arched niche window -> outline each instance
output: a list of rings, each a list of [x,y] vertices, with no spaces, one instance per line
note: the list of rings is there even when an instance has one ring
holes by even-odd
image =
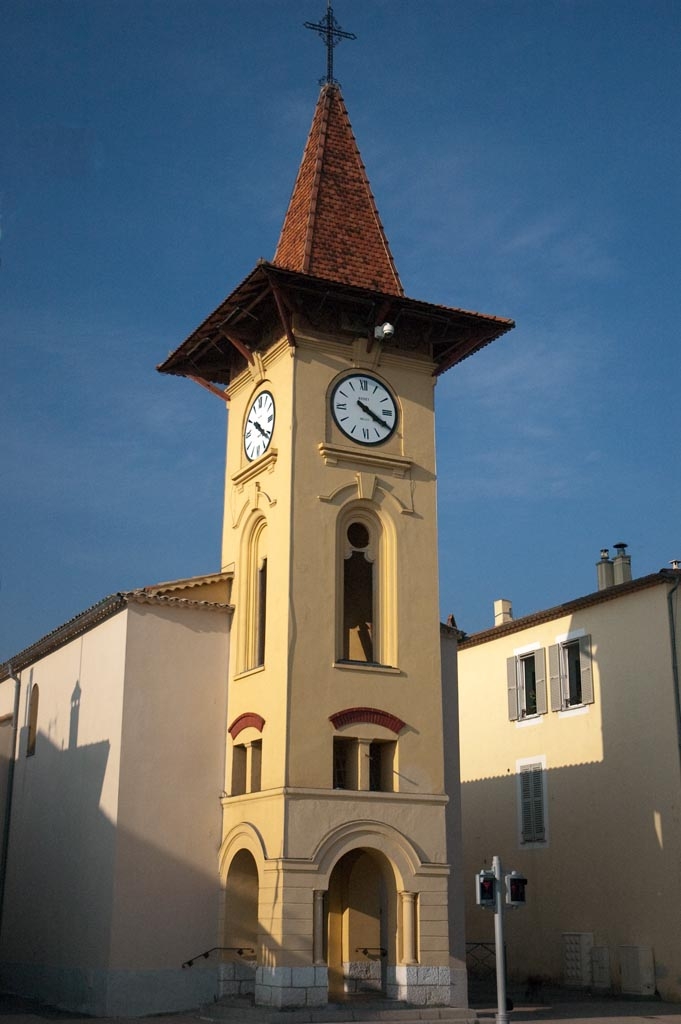
[[[268,580],[268,538],[267,523],[264,517],[259,517],[253,525],[247,535],[244,556],[245,571],[241,594],[243,605],[241,670],[246,671],[263,666],[265,662],[266,647],[267,601]]]
[[[345,531],[345,548],[343,570],[343,592],[342,659],[351,661],[374,662],[378,660],[375,655],[374,636],[377,640],[376,625],[375,563],[377,555],[376,530],[373,524],[364,518],[354,518],[347,523]]]
[[[37,685],[33,685],[30,693],[28,715],[28,728],[26,757],[35,755],[37,732],[38,715],[39,701],[39,689]]]
[[[339,571],[338,575],[337,658],[344,662],[388,665],[395,661],[391,625],[394,619],[392,595],[395,588],[391,585],[394,564],[386,528],[379,516],[370,508],[358,505],[345,510],[338,520]]]
[[[246,712],[236,718],[228,728],[232,741],[231,795],[235,796],[261,791],[262,740],[262,732],[266,720],[254,712]]]
[[[398,791],[399,774],[397,768],[398,736],[406,724],[395,715],[379,709],[367,707],[353,707],[337,712],[329,717],[335,731],[333,738],[333,788],[337,790],[360,790],[382,792]]]

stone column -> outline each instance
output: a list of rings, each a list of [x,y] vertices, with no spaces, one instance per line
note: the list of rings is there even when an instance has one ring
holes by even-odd
[[[324,958],[324,901],[325,891],[321,890],[314,890],[313,893],[314,904],[313,909],[313,963],[316,965],[321,965],[325,963]]]
[[[411,892],[401,892],[400,896],[402,907],[402,960],[405,965],[413,965],[417,963],[415,945],[415,914],[417,893]]]

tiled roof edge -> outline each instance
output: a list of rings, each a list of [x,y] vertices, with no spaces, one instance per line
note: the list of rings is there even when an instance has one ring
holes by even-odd
[[[192,600],[145,593],[143,589],[116,593],[103,599],[44,636],[39,640],[16,654],[0,665],[0,682],[59,649],[119,612],[129,604],[153,604],[163,606],[179,607],[232,612],[234,607],[225,603]]]
[[[459,651],[478,645],[569,614],[580,609],[615,599],[622,596],[658,585],[675,581],[681,582],[681,570],[663,569],[658,572],[597,591],[563,604],[554,606],[470,635],[459,641]]]

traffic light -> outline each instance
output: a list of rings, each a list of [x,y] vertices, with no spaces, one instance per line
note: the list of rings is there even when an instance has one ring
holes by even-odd
[[[481,870],[476,876],[476,902],[479,906],[494,909],[496,900],[496,880],[494,872],[489,870]]]
[[[527,878],[515,871],[505,875],[506,891],[506,904],[512,906],[524,906],[526,902],[526,895],[525,891],[527,883]]]

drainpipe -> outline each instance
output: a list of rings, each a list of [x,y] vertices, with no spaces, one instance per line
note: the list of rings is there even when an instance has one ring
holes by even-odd
[[[679,577],[667,595],[672,663],[672,671],[675,701],[677,728],[677,737],[679,749],[680,766],[681,764],[681,696],[679,680],[679,670],[675,620],[673,597],[681,584],[681,577]],[[677,569],[678,563],[672,563]]]
[[[16,758],[16,750],[19,720],[19,708],[21,684],[19,676],[15,675],[9,663],[8,668],[8,674],[15,684],[12,743],[7,775],[7,790],[2,835],[2,844],[0,854],[0,933],[1,935],[7,870],[7,862],[10,833],[12,805],[14,774]]]

